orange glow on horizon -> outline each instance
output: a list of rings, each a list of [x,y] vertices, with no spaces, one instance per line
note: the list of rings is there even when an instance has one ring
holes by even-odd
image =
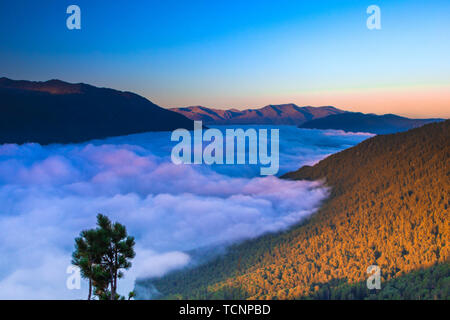
[[[393,89],[389,88],[358,90],[352,92],[348,91],[312,93],[298,96],[298,100],[303,104],[320,105],[332,105],[345,110],[366,113],[384,114],[391,113],[413,118],[450,118],[450,86],[446,87],[440,87],[418,88],[414,87],[408,88],[399,88]]]
[[[244,98],[240,95],[227,94],[222,97],[197,97],[193,99],[179,99],[183,102],[169,105],[180,107],[199,105],[215,109],[254,109],[263,107],[270,104],[281,104],[294,103],[299,106],[333,106],[342,110],[367,113],[382,114],[390,113],[411,118],[450,118],[450,85],[448,86],[418,86],[387,88],[340,90],[331,90],[299,93],[285,92],[277,94],[261,92],[250,94]],[[218,106],[217,101],[224,101]]]

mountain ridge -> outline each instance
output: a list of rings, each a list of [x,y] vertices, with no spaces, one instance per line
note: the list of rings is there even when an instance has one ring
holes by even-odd
[[[366,114],[358,112],[349,112],[341,114],[331,115],[318,119],[314,119],[299,125],[300,128],[311,129],[328,129],[341,130],[349,132],[368,132],[378,134],[388,134],[400,132],[419,127],[429,123],[443,121],[444,119],[435,118],[425,119],[412,119],[392,114],[377,115],[375,114]]]
[[[155,131],[170,131],[179,128],[193,129],[193,122],[184,116],[160,107],[149,100],[135,93],[107,88],[101,88],[82,83],[74,84],[59,80],[39,81],[13,80],[3,77],[0,81],[0,109],[2,116],[0,120],[0,143],[19,143],[36,142],[41,144],[58,143],[75,143],[115,136]]]
[[[307,121],[332,114],[337,114],[346,112],[331,106],[314,107],[310,106],[300,107],[292,103],[287,104],[275,105],[268,105],[264,107],[256,109],[247,109],[243,110],[231,109],[226,110],[220,109],[209,108],[202,106],[195,106],[168,109],[177,112],[193,120],[202,120],[206,125],[211,124],[221,125],[230,124],[240,124],[244,125],[251,124],[280,125],[299,125]]]
[[[341,130],[349,132],[365,132],[379,134],[385,134],[401,132],[424,125],[429,123],[443,121],[444,119],[435,118],[425,119],[413,119],[392,114],[377,115],[372,113],[366,114],[359,112],[354,112],[346,111],[330,106],[324,106],[318,107],[306,106],[300,107],[292,103],[287,104],[275,105],[272,104],[258,109],[246,109],[242,110],[232,109],[219,109],[209,108],[202,106],[194,106],[168,109],[179,113],[192,120],[201,121],[207,125],[294,125],[306,129],[330,129]]]

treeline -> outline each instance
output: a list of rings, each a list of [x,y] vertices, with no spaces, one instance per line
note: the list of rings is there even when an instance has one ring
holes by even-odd
[[[150,280],[162,294],[162,298],[212,299],[228,298],[267,299],[294,299],[311,298],[330,299],[401,298],[424,299],[449,299],[449,272],[450,142],[450,120],[393,135],[376,136],[354,147],[326,158],[313,167],[305,167],[282,178],[289,179],[325,180],[332,189],[331,196],[321,209],[308,220],[284,233],[269,235],[232,247],[227,254],[197,268],[174,273],[162,278]],[[367,268],[371,265],[378,265],[381,269],[382,290],[370,293],[366,290]]]
[[[450,298],[450,263],[443,263],[427,268],[422,268],[399,277],[395,277],[383,284],[380,290],[369,290],[365,281],[353,284],[349,284],[344,281],[338,280],[326,286],[321,286],[321,289],[306,298],[311,299],[329,299],[350,300],[354,299],[377,300],[445,300]]]

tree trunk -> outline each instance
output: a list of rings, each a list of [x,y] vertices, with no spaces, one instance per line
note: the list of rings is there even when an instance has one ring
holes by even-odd
[[[115,300],[115,293],[114,278],[114,274],[111,268],[111,290],[110,294],[111,294],[110,300]]]
[[[90,277],[89,279],[89,289],[88,296],[88,300],[91,300],[92,288],[92,281]]]
[[[117,272],[115,269],[114,274],[114,291],[117,292]]]
[[[115,249],[114,256],[114,260],[113,277],[113,284],[114,290],[113,288],[114,293],[113,300],[116,300],[117,282],[117,252]]]

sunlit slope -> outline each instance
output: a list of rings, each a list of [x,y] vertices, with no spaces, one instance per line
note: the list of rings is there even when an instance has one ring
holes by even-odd
[[[449,276],[450,136],[450,120],[440,123],[430,124],[407,132],[371,138],[354,147],[328,157],[313,167],[304,167],[283,177],[289,179],[324,180],[332,189],[331,196],[321,209],[307,221],[285,233],[267,236],[235,246],[226,255],[200,267],[171,274],[161,279],[144,282],[154,284],[164,298],[245,298],[262,299],[323,298],[368,298],[369,293],[365,286],[367,267],[374,264],[380,266],[382,275],[382,291],[372,294],[371,298],[449,298]]]

